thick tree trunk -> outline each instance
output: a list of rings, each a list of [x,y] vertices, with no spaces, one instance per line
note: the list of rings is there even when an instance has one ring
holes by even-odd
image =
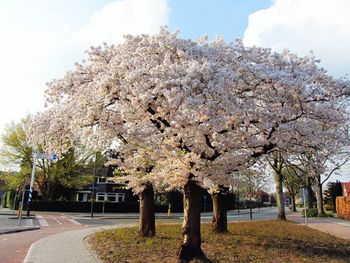
[[[226,192],[224,188],[216,193],[211,194],[213,209],[212,230],[217,233],[226,233],[227,231],[227,207]]]
[[[145,237],[153,237],[155,234],[155,213],[154,196],[154,192],[153,188],[151,184],[147,184],[145,189],[140,193],[139,198],[140,205],[139,226],[139,232],[140,236]]]
[[[295,195],[291,195],[292,209],[293,212],[297,212],[296,208],[295,199]]]
[[[189,180],[184,187],[184,217],[182,227],[183,243],[180,248],[178,255],[179,262],[187,262],[195,258],[204,259],[204,254],[201,248],[200,218],[201,209],[202,201],[202,189],[193,181]]]
[[[315,186],[316,186],[316,195],[317,203],[318,215],[320,216],[325,215],[323,201],[322,191],[321,176],[319,175],[318,174],[317,178]]]
[[[313,208],[313,194],[312,189],[311,178],[306,179],[308,180],[307,189],[307,208],[308,210]]]
[[[286,220],[285,209],[284,200],[282,178],[283,180],[282,173],[279,173],[275,172],[276,193],[276,202],[277,200],[278,213],[277,218],[281,220]]]

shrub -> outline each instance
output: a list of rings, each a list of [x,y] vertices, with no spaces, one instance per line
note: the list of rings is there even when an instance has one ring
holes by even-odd
[[[326,204],[325,203],[324,208],[326,211],[333,211],[333,209],[332,205]]]
[[[318,212],[317,208],[311,208],[313,209],[309,209],[305,210],[307,211],[307,217],[316,217],[318,216]],[[305,213],[303,209],[301,212],[301,213],[303,217],[305,217]]]

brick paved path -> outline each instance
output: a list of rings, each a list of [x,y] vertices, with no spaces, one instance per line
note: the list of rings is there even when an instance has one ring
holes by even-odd
[[[84,240],[85,237],[95,232],[114,228],[135,226],[135,224],[120,224],[120,225],[97,227],[91,227],[83,229],[72,231],[65,232],[58,234],[52,235],[45,238],[39,240],[33,244],[29,250],[27,255],[23,263],[96,263],[100,261],[90,252],[85,243]]]

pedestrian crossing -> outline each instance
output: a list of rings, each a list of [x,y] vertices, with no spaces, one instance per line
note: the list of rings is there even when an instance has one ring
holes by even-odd
[[[42,227],[58,226],[67,225],[81,225],[81,223],[80,223],[74,219],[68,217],[63,215],[60,216],[56,215],[37,215],[36,218],[38,222],[38,224]]]
[[[44,227],[49,226],[49,225],[46,219],[42,218],[44,217],[39,215],[35,217],[39,220],[38,221],[40,226]]]

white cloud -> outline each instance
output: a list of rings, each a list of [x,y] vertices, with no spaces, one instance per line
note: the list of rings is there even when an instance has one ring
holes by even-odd
[[[92,45],[97,45],[103,42],[111,43],[112,42],[119,42],[125,34],[142,34],[140,33],[152,34],[159,31],[160,26],[168,24],[168,18],[170,11],[166,0],[121,0],[107,5],[100,11],[95,13],[91,18],[89,24],[73,34],[71,39],[75,42],[84,44],[89,43]]]
[[[62,21],[61,30],[43,30],[51,27],[46,24],[42,27],[35,27],[25,21],[30,21],[33,14],[29,11],[16,17],[16,13],[23,4],[19,1],[13,9],[13,14],[4,13],[0,9],[0,63],[1,81],[0,87],[1,91],[0,102],[0,133],[2,133],[4,124],[13,120],[17,121],[29,113],[33,113],[43,108],[44,98],[45,82],[49,81],[54,78],[62,77],[65,71],[73,67],[74,63],[84,58],[84,52],[92,45],[99,45],[103,42],[111,43],[120,42],[124,34],[157,33],[162,25],[168,25],[168,18],[170,11],[166,0],[121,0],[108,4],[91,16],[90,22],[78,29],[72,31],[70,21]],[[83,9],[76,11],[83,12]]]
[[[350,0],[273,0],[272,6],[266,9],[257,11],[249,16],[249,23],[244,35],[244,43],[249,46],[255,45],[259,46],[268,47],[280,51],[286,48],[301,55],[307,55],[311,49],[316,56],[322,60],[321,65],[327,69],[332,74],[339,77],[350,73],[350,54],[349,50],[350,44],[350,17],[348,13],[350,9]]]

